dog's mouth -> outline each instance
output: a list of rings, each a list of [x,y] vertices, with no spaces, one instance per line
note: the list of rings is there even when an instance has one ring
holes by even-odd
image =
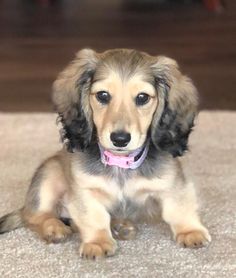
[[[115,148],[113,149],[112,147],[111,149],[107,149],[108,151],[115,155],[126,156],[127,154],[127,156],[135,150],[130,150],[118,148],[119,149]]]
[[[120,148],[116,147],[112,148],[106,148],[100,144],[101,147],[105,150],[113,154],[113,155],[120,156],[128,156],[133,153],[139,149],[140,149],[146,145],[144,144],[143,146],[135,148],[136,149],[129,149],[126,147]]]

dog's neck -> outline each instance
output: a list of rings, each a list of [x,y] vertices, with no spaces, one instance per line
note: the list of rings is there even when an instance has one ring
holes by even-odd
[[[149,148],[149,144],[148,141],[145,145],[139,148],[125,156],[123,155],[118,155],[114,154],[107,150],[105,150],[99,143],[99,147],[101,156],[101,160],[103,164],[111,166],[117,166],[121,168],[128,169],[136,169],[141,166],[141,165],[144,161],[147,155]]]

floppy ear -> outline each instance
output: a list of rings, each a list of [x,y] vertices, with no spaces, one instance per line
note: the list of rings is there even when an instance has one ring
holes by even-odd
[[[166,151],[173,155],[174,157],[183,155],[184,151],[187,150],[188,138],[194,123],[194,118],[197,112],[198,98],[197,90],[196,89],[189,78],[181,74],[175,61],[169,58],[160,55],[152,67],[156,82],[155,81],[159,100],[159,104],[154,116],[152,124],[151,137],[152,141],[156,148]]]
[[[69,151],[79,150],[83,150],[89,146],[92,137],[93,129],[93,125],[91,113],[91,109],[89,105],[89,92],[92,80],[98,60],[98,55],[93,50],[87,49],[83,49],[77,53],[76,58],[67,66],[63,72],[59,74],[58,78],[53,85],[53,103],[59,115],[59,119],[62,124],[62,139],[66,144]]]

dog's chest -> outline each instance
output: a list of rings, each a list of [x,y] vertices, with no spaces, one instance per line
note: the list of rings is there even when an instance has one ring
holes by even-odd
[[[148,197],[149,197],[153,194],[153,190],[151,187],[149,182],[145,179],[138,177],[131,177],[127,179],[120,181],[118,176],[113,179],[107,179],[104,185],[104,189],[111,194],[114,201],[112,207],[121,212],[124,211],[129,211],[130,214],[133,210],[134,211],[144,203]]]
[[[114,201],[109,208],[109,212],[113,218],[124,219],[129,219],[135,221],[139,220],[141,218],[145,215],[149,213],[150,208],[156,208],[156,204],[158,193],[154,185],[155,183],[151,182],[146,179],[144,179],[140,178],[134,178],[127,181],[122,187],[118,184],[113,184],[114,188],[114,192],[117,192],[113,195],[114,197]],[[155,206],[153,205],[155,202]]]
[[[130,216],[141,213],[140,212],[145,204],[146,206],[148,200],[158,195],[158,192],[168,186],[169,181],[164,178],[153,178],[151,179],[141,176],[134,172],[131,173],[119,170],[106,172],[102,174],[88,174],[84,172],[76,171],[75,180],[76,187],[75,192],[78,188],[78,195],[85,191],[89,193],[91,197],[102,203],[113,216],[125,218],[125,217],[134,218]]]

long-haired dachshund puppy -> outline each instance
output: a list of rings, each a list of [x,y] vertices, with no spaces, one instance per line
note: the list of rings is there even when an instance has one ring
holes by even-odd
[[[200,247],[210,242],[211,238],[206,228],[201,224],[197,211],[197,202],[193,183],[184,174],[178,157],[183,155],[187,148],[188,137],[192,128],[198,101],[196,89],[189,78],[181,74],[175,61],[163,56],[151,56],[145,53],[127,49],[117,49],[99,53],[89,49],[83,49],[58,77],[53,86],[53,101],[62,125],[62,137],[64,141],[64,148],[46,161],[38,168],[31,182],[23,208],[0,218],[0,232],[3,233],[22,226],[27,226],[48,242],[58,242],[67,237],[75,226],[79,232],[81,239],[80,253],[82,257],[94,259],[98,257],[114,255],[117,245],[114,238],[129,238],[135,235],[135,227],[132,223],[140,218],[155,218],[158,212],[157,203],[161,205],[162,217],[170,226],[175,240],[181,245],[187,247]],[[69,219],[70,225],[64,219]]]

